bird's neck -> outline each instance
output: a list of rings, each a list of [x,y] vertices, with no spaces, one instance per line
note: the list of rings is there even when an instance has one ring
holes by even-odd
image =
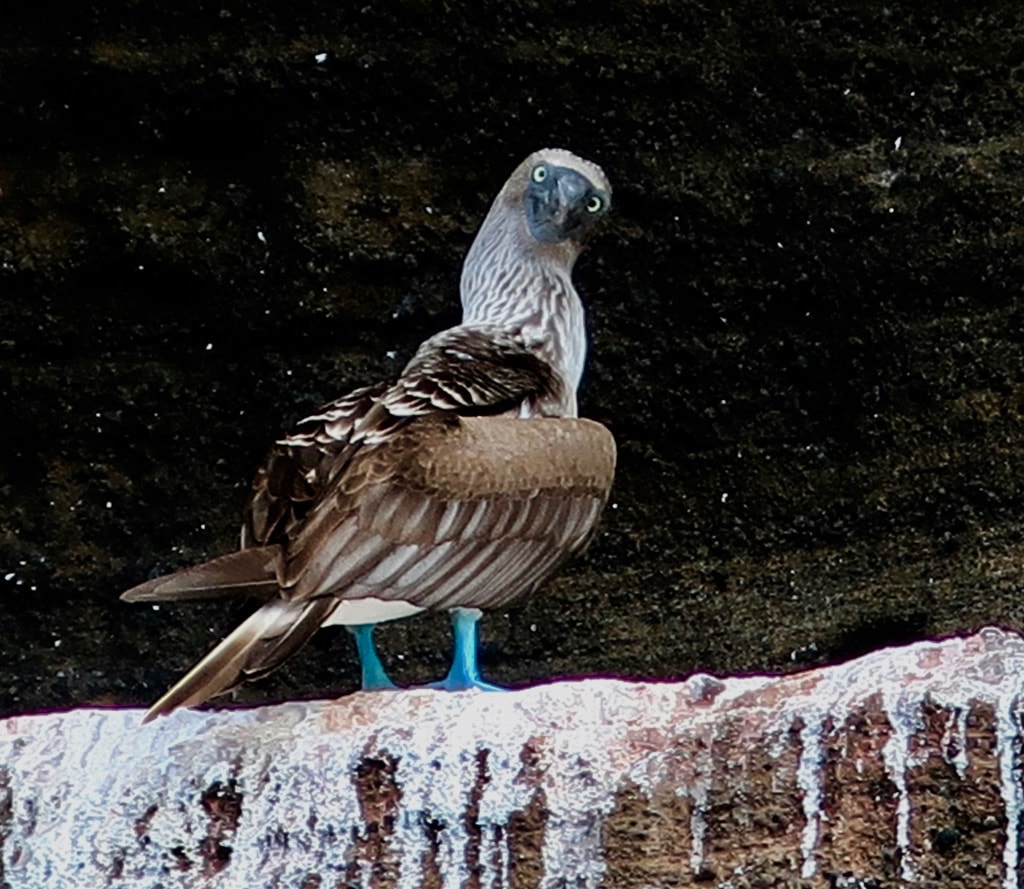
[[[566,396],[559,410],[563,415],[576,416],[576,392],[581,379],[587,348],[584,309],[571,280],[572,264],[554,263],[499,242],[486,251],[477,248],[481,242],[479,236],[470,251],[463,270],[461,285],[464,324],[494,324],[521,330],[525,341],[539,352],[560,374],[565,384]]]

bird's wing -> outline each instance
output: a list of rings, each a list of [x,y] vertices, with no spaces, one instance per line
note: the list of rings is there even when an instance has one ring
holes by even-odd
[[[279,578],[284,596],[298,600],[329,593],[342,598],[391,598],[420,603],[389,588],[403,567],[429,554],[447,563],[440,554],[451,548],[471,512],[484,510],[484,502],[493,492],[497,511],[510,516],[553,492],[578,453],[562,453],[554,443],[585,453],[595,448],[582,431],[590,426],[546,424],[531,434],[501,415],[558,395],[561,383],[556,373],[514,333],[499,327],[456,327],[426,341],[395,384],[354,429],[342,472],[333,473],[314,506],[283,544],[283,563]],[[534,484],[529,479],[529,463],[549,468],[548,475]],[[477,489],[450,488],[457,476]],[[547,442],[535,432],[562,430]],[[413,576],[425,576],[425,563]],[[467,534],[477,533],[472,522]],[[491,428],[502,433],[487,436]],[[560,507],[571,509],[568,499]]]
[[[615,462],[615,443],[606,428],[592,421],[572,418],[447,417],[435,414],[412,423],[384,449],[367,448],[355,457],[339,487],[312,513],[286,548],[281,579],[283,595],[298,601],[328,593],[342,599],[370,597],[407,602],[423,608],[498,607],[532,591],[567,558],[587,546],[611,488]]]
[[[270,545],[286,538],[291,530],[301,523],[322,489],[326,479],[342,465],[357,425],[371,410],[388,388],[387,382],[358,389],[320,408],[317,413],[304,419],[283,439],[276,442],[255,477],[242,528],[242,548]]]
[[[144,582],[121,594],[121,600],[129,602],[156,602],[172,600],[184,601],[216,598],[231,594],[246,594],[267,597],[278,592],[276,568],[280,560],[280,546],[275,545],[242,550]]]
[[[333,507],[339,495],[354,494],[382,459],[387,466],[387,449],[392,439],[417,418],[433,415],[459,416],[504,412],[557,395],[561,383],[548,365],[525,346],[514,331],[484,325],[454,328],[436,335],[422,345],[397,382],[361,388],[329,404],[304,420],[285,438],[276,443],[255,478],[243,526],[241,551],[146,582],[123,593],[121,598],[128,602],[202,599],[242,593],[267,597],[277,592],[282,572],[281,551],[317,536],[326,550],[315,556],[320,561],[343,546],[350,530],[331,525],[344,515]],[[355,457],[366,452],[371,456],[352,465]]]
[[[144,582],[124,592],[120,598],[127,602],[187,601],[243,594],[267,597],[278,592],[277,571],[281,552],[279,542],[286,540],[290,531],[300,524],[324,487],[324,478],[343,464],[356,424],[370,412],[378,399],[388,388],[387,382],[360,388],[322,407],[314,414],[302,420],[286,438],[276,442],[255,477],[242,526],[241,547],[239,551]]]
[[[343,434],[331,434],[328,420],[320,420],[298,440],[286,439],[258,491],[266,504],[252,510],[256,551],[281,548],[272,573],[281,591],[195,666],[155,707],[154,715],[185,703],[196,703],[270,669],[312,635],[342,599],[375,597],[414,603],[420,578],[431,583],[431,607],[444,607],[458,592],[459,575],[452,577],[446,553],[462,559],[486,533],[489,550],[498,550],[502,541],[528,540],[537,534],[517,521],[515,502],[534,500],[544,508],[529,506],[530,523],[557,522],[560,543],[510,560],[521,567],[493,601],[504,601],[536,586],[561,559],[585,543],[610,485],[611,468],[603,491],[595,495],[587,483],[578,498],[571,483],[557,504],[545,507],[549,488],[564,488],[565,472],[551,466],[525,487],[507,467],[527,451],[554,456],[556,442],[523,439],[515,433],[534,422],[495,416],[550,397],[562,385],[554,371],[513,333],[500,328],[455,328],[425,342],[398,382],[384,393],[374,390],[344,402]],[[478,478],[484,455],[480,437],[459,433],[491,428],[490,445],[519,443]],[[170,578],[150,583],[150,589],[184,598],[190,594]],[[494,516],[485,516],[487,503],[499,510],[507,536],[495,537]],[[466,604],[484,603],[475,592]],[[559,463],[542,457],[538,466]],[[204,574],[204,591],[214,583]],[[215,573],[217,560],[204,567]],[[290,619],[296,626],[283,632]]]
[[[150,710],[147,719],[183,705],[192,705],[270,671],[308,640],[344,599],[372,598],[404,602],[426,608],[499,607],[534,590],[567,558],[583,549],[592,537],[613,480],[616,451],[611,434],[597,422],[572,418],[448,417],[434,414],[411,422],[384,447],[365,447],[353,458],[340,486],[314,509],[291,542],[281,569],[282,596],[267,602],[176,683]]]
[[[394,385],[380,384],[359,389],[334,402],[302,421],[290,435],[276,443],[256,477],[243,528],[242,548],[284,542],[298,530],[325,493],[347,473],[350,460],[362,447],[385,444],[413,418],[440,412],[464,415],[501,413],[518,408],[520,404],[547,401],[559,392],[561,384],[549,365],[524,346],[517,334],[502,327],[480,325],[454,328],[426,340]]]
[[[534,405],[557,399],[561,394],[564,383],[556,371],[536,352],[525,345],[519,331],[493,325],[466,325],[447,330],[425,341],[395,384],[382,399],[382,405],[395,417],[421,416],[436,412],[450,412],[461,416],[494,415],[518,410],[524,403],[531,414]]]

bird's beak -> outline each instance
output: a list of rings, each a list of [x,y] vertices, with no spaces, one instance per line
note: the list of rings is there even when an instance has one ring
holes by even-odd
[[[575,171],[563,168],[553,170],[549,179],[542,188],[532,189],[531,194],[529,218],[532,231],[540,241],[560,241],[579,228],[581,211],[580,202],[590,187],[587,179]]]
[[[571,170],[560,171],[556,179],[554,188],[552,189],[553,203],[553,212],[552,221],[561,226],[567,222],[569,216],[577,207],[578,201],[587,192],[588,186],[586,179]]]

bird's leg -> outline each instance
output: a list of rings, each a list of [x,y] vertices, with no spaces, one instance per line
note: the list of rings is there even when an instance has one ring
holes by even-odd
[[[478,622],[482,614],[477,608],[454,608],[451,612],[451,618],[454,634],[454,652],[451,667],[447,676],[443,681],[433,684],[432,687],[452,691],[475,689],[486,691],[503,691],[501,687],[484,682],[481,677],[478,662]]]
[[[360,662],[362,690],[368,690],[393,689],[397,687],[388,675],[378,655],[373,639],[374,624],[361,624],[347,627],[349,631],[354,635]]]

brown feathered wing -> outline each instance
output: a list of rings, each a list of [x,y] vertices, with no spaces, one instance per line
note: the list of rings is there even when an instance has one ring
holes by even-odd
[[[275,447],[255,481],[240,552],[145,584],[124,594],[129,600],[210,595],[218,569],[229,566],[226,583],[234,590],[275,588],[277,594],[246,620],[151,708],[147,718],[198,702],[271,670],[300,646],[326,621],[344,622],[345,603],[360,599],[410,603],[423,608],[499,607],[535,589],[563,561],[589,543],[610,488],[615,462],[615,446],[605,427],[587,420],[543,417],[545,404],[558,402],[560,382],[549,366],[505,329],[480,326],[456,328],[428,339],[394,385],[359,390],[323,409]]]

